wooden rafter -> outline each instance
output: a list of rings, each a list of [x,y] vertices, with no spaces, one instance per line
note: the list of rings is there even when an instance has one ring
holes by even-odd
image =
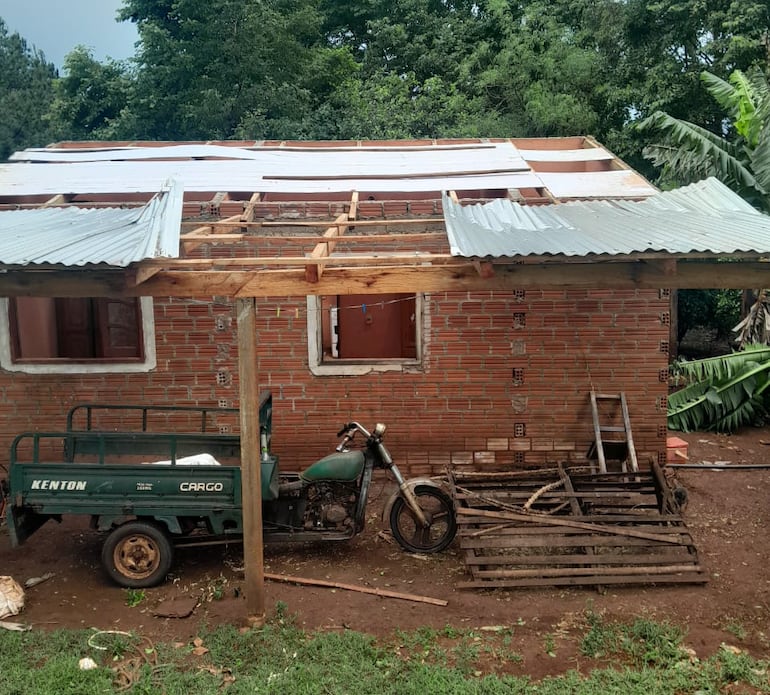
[[[336,245],[336,240],[345,234],[350,225],[349,223],[357,216],[358,192],[354,191],[351,197],[349,211],[338,216],[334,225],[330,226],[323,234],[323,241],[319,242],[310,254],[310,259],[315,260],[330,257]],[[320,264],[316,263],[307,265],[305,269],[305,277],[308,282],[318,282],[323,272],[323,268]]]
[[[208,237],[213,237],[218,234],[211,225],[200,225],[190,232],[180,236],[180,244],[183,254],[188,253],[208,241]],[[233,228],[234,223],[240,222],[241,215],[234,215],[221,221],[222,224],[217,226],[216,230],[224,230]]]
[[[244,211],[241,217],[241,231],[245,233],[247,230],[247,226],[254,221],[256,206],[261,200],[262,193],[258,192],[253,193],[248,202],[244,207]]]

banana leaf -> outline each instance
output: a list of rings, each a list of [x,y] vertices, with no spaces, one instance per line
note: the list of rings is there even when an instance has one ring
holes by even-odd
[[[770,346],[750,345],[743,351],[720,357],[677,364],[677,372],[685,375],[691,380],[687,386],[669,395],[667,412],[668,428],[681,431],[708,430],[731,432],[745,425],[752,424],[765,413],[767,396],[770,392]]]

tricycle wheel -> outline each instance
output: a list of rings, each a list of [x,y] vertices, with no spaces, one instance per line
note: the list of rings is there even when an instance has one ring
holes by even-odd
[[[129,588],[144,588],[154,586],[162,582],[169,571],[173,560],[173,547],[165,531],[156,524],[142,521],[133,521],[124,524],[113,530],[107,538],[102,548],[102,563],[110,577],[119,585]]]
[[[417,485],[414,490],[414,495],[428,521],[427,527],[422,527],[402,496],[397,497],[391,509],[389,521],[393,535],[401,546],[406,550],[417,553],[434,553],[444,550],[454,539],[456,532],[456,520],[452,500],[447,494],[437,488],[425,485]]]

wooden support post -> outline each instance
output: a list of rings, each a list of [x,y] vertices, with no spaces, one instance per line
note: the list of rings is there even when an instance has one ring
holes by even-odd
[[[260,454],[259,437],[259,389],[257,369],[256,307],[254,298],[238,298],[236,302],[238,341],[240,424],[243,538],[247,619],[250,625],[258,628],[265,624],[265,587],[263,553],[263,535]]]

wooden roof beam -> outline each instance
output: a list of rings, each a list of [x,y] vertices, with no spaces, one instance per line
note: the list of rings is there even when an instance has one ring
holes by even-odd
[[[356,218],[357,214],[358,198],[358,191],[353,191],[348,212],[340,215],[336,218],[334,225],[327,228],[323,235],[324,240],[319,242],[310,254],[310,258],[314,260],[329,257],[334,250],[338,238],[344,235],[350,225],[343,223],[348,223]],[[323,272],[323,267],[317,263],[307,265],[305,269],[305,277],[308,282],[319,282]]]
[[[118,297],[123,296],[195,297],[208,296],[299,296],[329,294],[373,294],[397,292],[468,291],[508,291],[521,288],[562,289],[711,288],[715,287],[743,289],[766,285],[770,276],[770,263],[758,261],[727,263],[664,259],[660,261],[634,260],[601,263],[497,264],[494,278],[482,278],[470,260],[455,258],[442,265],[328,267],[318,282],[308,282],[303,267],[285,269],[169,270],[161,267],[141,284],[135,281],[136,269],[68,269],[51,270],[9,269],[0,274],[0,296]]]

